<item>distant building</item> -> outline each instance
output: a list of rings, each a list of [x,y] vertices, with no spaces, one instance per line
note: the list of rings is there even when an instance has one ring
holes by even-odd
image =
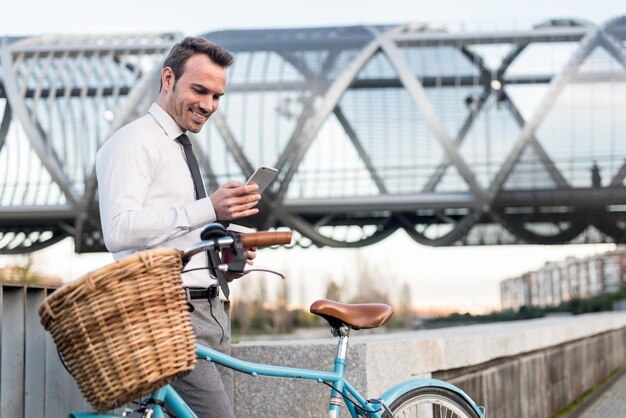
[[[548,262],[536,271],[524,273],[520,276],[503,280],[500,284],[501,301],[502,309],[518,309],[524,306],[533,306],[542,307],[555,306],[574,298],[585,298],[604,293],[616,291],[626,284],[626,246],[618,246],[616,250],[602,254],[595,255],[582,259],[569,257],[560,262]]]

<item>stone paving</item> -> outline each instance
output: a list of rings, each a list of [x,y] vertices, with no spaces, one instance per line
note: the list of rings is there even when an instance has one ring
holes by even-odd
[[[581,418],[626,418],[626,373],[622,373],[621,378],[614,383],[590,406],[583,413],[578,416]]]

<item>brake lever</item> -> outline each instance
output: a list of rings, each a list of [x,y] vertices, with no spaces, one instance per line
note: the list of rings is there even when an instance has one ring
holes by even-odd
[[[242,274],[240,273],[244,273],[244,269],[246,264],[247,258],[247,253],[244,248],[242,242],[241,236],[237,235],[233,235],[233,244],[229,247],[223,249],[223,258],[227,265],[227,269],[232,272]],[[231,250],[233,254],[232,255],[234,258],[231,260],[227,260],[228,256],[228,251],[226,250]]]
[[[278,276],[283,280],[287,279],[285,275],[277,271],[276,271],[266,268],[254,267],[256,268],[252,268],[245,270],[242,274],[242,276],[249,274],[247,273],[256,272],[265,272],[273,274]]]
[[[223,249],[223,259],[228,258],[229,257],[228,250],[234,251],[230,256],[235,258],[232,260],[226,260],[227,271],[243,275],[245,275],[251,272],[266,272],[274,274],[284,280],[286,276],[279,272],[265,268],[251,268],[247,270],[244,270],[248,257],[247,252],[243,246],[241,236],[237,235],[233,235],[233,244],[229,247]]]

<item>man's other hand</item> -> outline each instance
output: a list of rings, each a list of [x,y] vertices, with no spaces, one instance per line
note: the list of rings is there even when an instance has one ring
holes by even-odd
[[[232,181],[221,186],[213,193],[210,197],[212,203],[218,220],[231,220],[250,216],[259,212],[258,208],[255,208],[262,196],[257,193],[258,187],[256,184],[245,185],[238,181]]]
[[[257,249],[258,248],[255,247],[251,248],[246,248],[247,257],[246,262],[249,266],[254,264],[253,260],[256,258],[257,254],[256,253]],[[243,276],[243,273],[236,273],[229,271],[228,271],[224,273],[226,278],[228,282],[230,282]],[[225,262],[227,261],[222,260]]]

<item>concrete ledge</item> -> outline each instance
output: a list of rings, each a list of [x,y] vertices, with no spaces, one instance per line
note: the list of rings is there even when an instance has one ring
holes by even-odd
[[[348,356],[348,380],[366,397],[375,397],[391,386],[405,380],[417,377],[430,377],[435,373],[441,375],[446,371],[473,367],[499,359],[504,359],[549,349],[602,334],[626,329],[626,313],[610,313],[564,316],[531,320],[459,327],[434,330],[359,336],[359,332],[354,332],[351,338]],[[297,405],[298,417],[312,417],[325,416],[329,389],[322,385],[307,381],[253,377],[235,373],[235,391],[236,411],[238,416],[273,417],[294,417],[293,406]],[[296,367],[331,370],[336,347],[336,339],[329,338],[310,340],[242,343],[233,347],[233,356],[251,361]],[[535,374],[532,369],[524,371],[527,376],[535,378],[545,371],[538,369]],[[478,396],[486,390],[481,380],[481,388],[476,390]],[[620,338],[613,338],[613,344],[619,344]],[[623,354],[619,354],[614,361],[619,361]],[[463,381],[459,375],[454,380]],[[606,349],[616,352],[610,346]]]

